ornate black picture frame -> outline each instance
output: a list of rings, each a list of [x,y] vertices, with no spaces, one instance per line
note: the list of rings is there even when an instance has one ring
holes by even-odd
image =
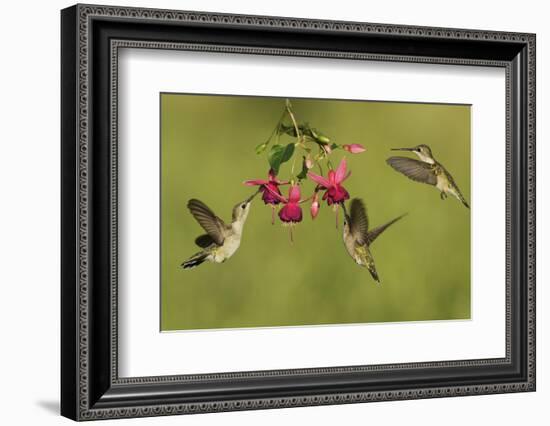
[[[62,89],[62,276],[61,303],[62,309],[61,414],[75,420],[84,420],[270,408],[529,391],[535,391],[535,35],[516,33],[313,20],[84,5],[77,5],[61,11]],[[117,276],[117,55],[120,47],[172,49],[365,60],[502,67],[506,72],[506,198],[506,339],[505,358],[365,366],[329,366],[325,368],[172,376],[124,378],[118,377]]]

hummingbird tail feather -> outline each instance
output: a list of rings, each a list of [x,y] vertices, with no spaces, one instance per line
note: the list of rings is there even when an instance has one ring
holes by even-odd
[[[372,266],[368,268],[369,271],[372,277],[377,283],[378,284],[380,284],[380,279],[376,270],[373,264]]]
[[[370,230],[367,235],[367,242],[369,245],[373,243],[376,238],[389,227],[404,217],[409,213],[405,213],[401,215],[386,223],[375,228]]]
[[[463,205],[469,209],[470,209],[470,207],[464,196],[462,194],[458,188],[456,188],[453,192],[453,194],[458,200],[462,202]]]
[[[196,267],[203,263],[207,259],[208,255],[208,253],[203,252],[199,252],[181,264],[181,265],[184,269],[188,269]]]
[[[470,206],[462,194],[458,188],[459,187],[453,184],[450,189],[449,192],[451,195],[454,195],[454,197],[468,208],[470,208]]]

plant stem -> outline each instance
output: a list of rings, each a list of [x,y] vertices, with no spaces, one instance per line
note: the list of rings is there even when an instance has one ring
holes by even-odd
[[[286,111],[291,119],[292,122],[295,129],[297,141],[297,145],[302,143],[302,134],[301,134],[295,118],[294,114],[291,109],[290,102],[287,98],[286,105]],[[296,157],[293,153],[293,160],[291,170],[291,174],[294,178],[294,173]]]
[[[277,135],[277,143],[278,143],[281,125],[284,118],[286,114],[286,110],[285,110],[279,119],[277,123],[272,132],[268,138],[266,142],[266,145],[269,144],[275,134]]]
[[[300,200],[299,203],[300,204],[304,203],[312,199],[313,197],[313,195],[310,196],[305,199]]]
[[[296,137],[298,138],[298,142],[300,142],[302,138],[302,136],[298,127],[297,122],[293,113],[291,109],[290,108],[290,103],[287,98],[287,100],[286,111],[291,119],[293,123],[296,133]]]

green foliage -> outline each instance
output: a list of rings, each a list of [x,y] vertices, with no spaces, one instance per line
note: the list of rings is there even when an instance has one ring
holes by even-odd
[[[273,145],[270,150],[268,154],[268,160],[270,167],[274,170],[275,174],[278,174],[281,165],[291,159],[295,149],[294,143],[290,143],[285,146],[277,144]]]
[[[287,126],[283,124],[282,123],[279,127],[279,133],[281,134],[285,134],[292,137],[297,137],[296,127],[295,129],[294,125],[289,125]],[[300,131],[303,133],[303,130]]]
[[[268,153],[267,158],[271,169],[277,174],[279,174],[280,166],[284,163],[292,159],[293,155],[298,155],[297,147],[309,156],[310,167],[316,166],[320,169],[322,169],[321,161],[327,159],[331,152],[341,146],[335,143],[330,143],[330,139],[317,129],[312,127],[306,122],[298,122],[290,101],[286,98],[284,111],[275,128],[266,142],[256,146],[255,150],[256,154],[261,154],[265,150],[275,135],[277,142]],[[303,157],[303,162],[302,167],[299,173],[295,174],[294,167],[295,159],[294,161],[288,181],[302,181],[307,178],[308,169],[305,163],[305,157]],[[284,135],[296,138],[296,143],[284,146],[279,143],[279,136]],[[312,152],[312,146],[318,148],[318,153],[313,156],[308,155]],[[285,121],[290,121],[290,124],[286,124]]]
[[[299,174],[296,176],[298,180],[302,180],[306,178],[307,177],[308,169],[306,165],[305,158],[306,157],[303,157],[302,166],[302,168]]]

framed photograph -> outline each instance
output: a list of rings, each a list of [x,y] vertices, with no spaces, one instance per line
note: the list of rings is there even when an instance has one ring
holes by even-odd
[[[62,370],[61,413],[74,420],[86,420],[486,394],[535,390],[535,35],[487,31],[83,5],[61,11],[62,85]]]

